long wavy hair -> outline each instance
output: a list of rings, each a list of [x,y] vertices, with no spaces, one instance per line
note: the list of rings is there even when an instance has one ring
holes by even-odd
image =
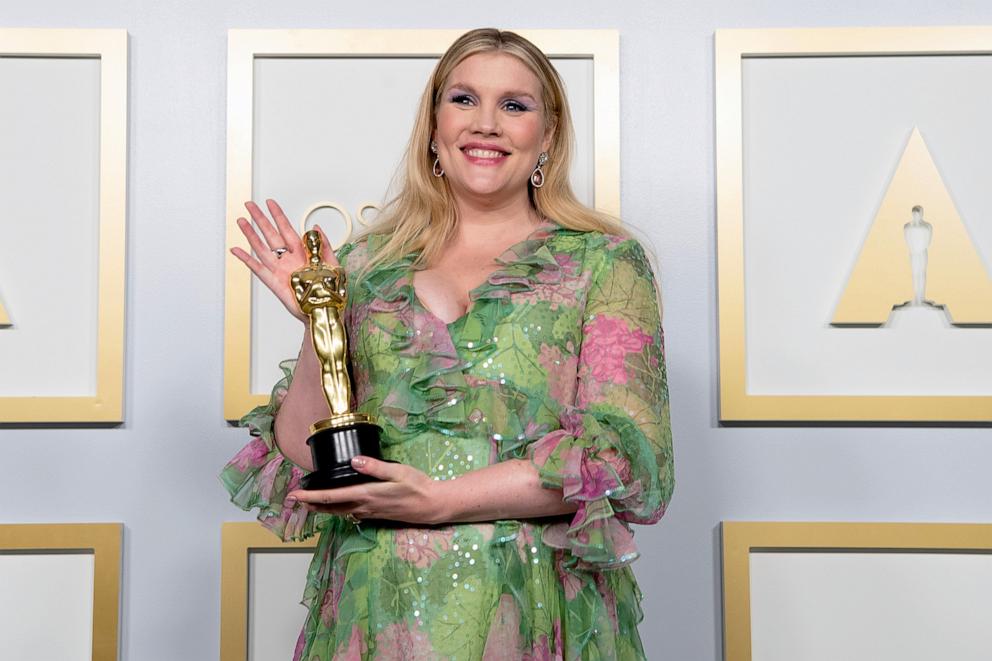
[[[513,32],[484,28],[470,31],[459,37],[440,58],[421,97],[412,132],[402,163],[395,179],[399,185],[398,191],[365,234],[385,235],[389,237],[367,265],[367,269],[381,263],[388,263],[419,250],[414,268],[422,268],[432,263],[454,233],[457,221],[456,205],[446,178],[432,176],[434,157],[429,147],[436,125],[437,108],[451,72],[461,62],[472,55],[497,51],[516,57],[534,73],[541,84],[546,125],[553,131],[546,165],[542,169],[545,174],[543,187],[535,188],[528,182],[530,201],[539,215],[553,220],[566,228],[630,236],[618,219],[585,206],[576,197],[568,180],[574,146],[574,130],[562,80],[548,58],[533,43]]]

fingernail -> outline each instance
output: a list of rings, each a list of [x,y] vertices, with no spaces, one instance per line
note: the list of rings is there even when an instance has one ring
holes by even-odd
[[[356,467],[364,467],[367,462],[365,458],[361,456],[357,456],[352,458],[352,465]]]
[[[298,499],[294,496],[291,495],[286,497],[285,502],[286,504],[290,506],[294,506],[298,501]]]

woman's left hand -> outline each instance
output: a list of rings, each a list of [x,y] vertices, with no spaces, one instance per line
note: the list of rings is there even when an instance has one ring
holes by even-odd
[[[416,524],[435,525],[444,522],[443,505],[437,496],[437,482],[421,471],[404,464],[380,461],[369,457],[359,456],[352,459],[352,467],[357,471],[380,480],[346,487],[315,491],[297,490],[290,493],[289,498],[305,503],[312,511],[328,513],[343,516],[350,514],[358,519],[386,519]]]

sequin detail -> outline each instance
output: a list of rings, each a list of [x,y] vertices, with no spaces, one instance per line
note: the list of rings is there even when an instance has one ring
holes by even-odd
[[[311,514],[284,499],[303,474],[279,453],[272,436],[273,421],[290,382],[293,364],[289,361],[268,405],[254,410],[242,420],[254,437],[223,471],[222,480],[238,506],[258,509],[261,523],[286,540],[320,534],[303,597],[309,609],[296,659],[450,658],[644,659],[637,630],[641,594],[629,565],[637,556],[630,523],[652,523],[662,516],[672,491],[671,444],[662,331],[651,269],[637,241],[567,230],[550,221],[500,256],[498,268],[470,294],[472,305],[464,316],[447,325],[419,304],[412,286],[412,255],[349,279],[348,324],[356,410],[380,418],[384,457],[414,466],[437,481],[456,479],[475,468],[510,459],[530,459],[546,487],[559,489],[578,511],[556,522],[503,521],[424,528],[348,524],[338,517]],[[382,242],[374,236],[339,250],[339,258],[350,274],[358,273]]]

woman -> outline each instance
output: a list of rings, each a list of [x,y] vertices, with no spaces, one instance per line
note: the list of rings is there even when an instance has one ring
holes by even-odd
[[[357,411],[371,415],[383,426],[383,455],[397,464],[359,457],[353,467],[382,481],[313,493],[299,490],[299,479],[311,466],[306,440],[311,422],[328,416],[317,365],[306,331],[299,359],[273,391],[272,401],[242,419],[256,437],[225,469],[222,478],[238,505],[261,510],[260,521],[286,540],[322,533],[308,577],[305,600],[310,609],[297,649],[296,659],[643,659],[638,631],[640,593],[629,564],[637,555],[628,523],[656,523],[672,491],[671,444],[660,313],[653,275],[643,251],[614,220],[578,204],[567,182],[573,131],[561,81],[545,55],[514,33],[477,29],[460,37],[440,60],[423,95],[406,157],[404,186],[374,229],[324,260],[342,265],[349,277],[346,315]],[[302,320],[288,277],[305,262],[300,240],[275,202],[267,202],[274,223],[253,202],[246,205],[261,235],[243,218],[238,221],[255,253],[232,251]]]

